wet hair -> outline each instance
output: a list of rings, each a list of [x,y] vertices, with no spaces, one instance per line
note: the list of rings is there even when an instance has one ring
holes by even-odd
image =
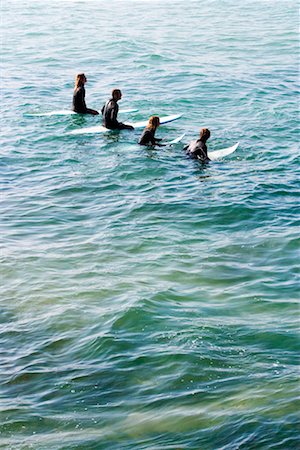
[[[151,116],[149,119],[147,126],[147,128],[148,128],[152,130],[156,130],[156,129],[160,124],[160,120],[158,116]]]
[[[120,97],[121,93],[121,90],[119,89],[113,89],[112,92],[112,98],[115,98],[116,96]]]
[[[80,87],[84,85],[86,78],[84,73],[81,73],[76,75],[75,84],[75,89]]]
[[[202,128],[200,131],[200,139],[205,139],[205,140],[209,139],[210,135],[210,130],[206,128]]]

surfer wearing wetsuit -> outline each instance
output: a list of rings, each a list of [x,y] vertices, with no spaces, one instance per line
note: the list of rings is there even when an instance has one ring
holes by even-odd
[[[102,117],[103,126],[109,129],[115,130],[116,129],[129,129],[133,130],[134,128],[133,126],[124,124],[125,123],[118,122],[117,117],[119,109],[117,102],[122,99],[122,92],[118,89],[114,89],[112,92],[112,98],[106,102],[101,111]]]
[[[73,101],[72,110],[77,113],[83,114],[87,114],[98,115],[98,111],[88,108],[87,107],[85,101],[85,90],[84,86],[87,81],[87,79],[83,73],[76,75],[74,92],[73,97]]]
[[[210,161],[207,154],[207,149],[206,142],[209,138],[210,137],[210,133],[209,129],[205,128],[203,128],[200,132],[200,137],[197,141],[192,141],[188,146],[184,147],[187,153],[191,158],[200,160],[201,162],[205,162]]]
[[[158,143],[162,140],[160,139],[155,138],[155,134],[156,130],[160,125],[160,120],[158,116],[151,116],[148,123],[141,136],[139,140],[139,144],[142,145],[157,145],[161,146],[163,145]]]

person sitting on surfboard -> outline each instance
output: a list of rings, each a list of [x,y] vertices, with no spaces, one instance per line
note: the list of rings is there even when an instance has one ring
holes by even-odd
[[[163,139],[161,139],[155,138],[155,134],[156,130],[160,125],[160,120],[158,116],[151,116],[148,123],[141,136],[139,140],[139,144],[142,145],[157,145],[161,146],[163,145],[158,143]]]
[[[84,86],[87,81],[87,79],[84,73],[81,73],[76,76],[74,92],[73,97],[73,101],[72,110],[77,113],[83,114],[87,114],[98,115],[98,111],[88,108],[87,107],[85,101],[85,90]]]
[[[106,102],[101,111],[102,115],[102,120],[103,126],[109,129],[115,130],[116,129],[134,129],[134,126],[123,124],[125,123],[118,122],[117,117],[119,109],[117,102],[122,99],[122,92],[118,89],[113,89],[112,94],[112,98]]]
[[[210,161],[210,160],[207,154],[207,150],[206,141],[209,139],[210,135],[210,130],[206,128],[204,128],[200,130],[200,137],[198,140],[190,142],[190,144],[184,148],[187,152],[188,155],[194,159],[198,159],[203,162]]]

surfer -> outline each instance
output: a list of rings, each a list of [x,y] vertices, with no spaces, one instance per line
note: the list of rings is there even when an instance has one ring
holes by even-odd
[[[85,101],[85,90],[84,86],[87,81],[87,79],[84,73],[81,73],[76,76],[74,92],[73,97],[73,101],[72,110],[77,113],[83,114],[87,114],[98,115],[99,113],[98,111],[88,108],[87,107]]]
[[[148,123],[141,136],[139,140],[139,144],[142,145],[155,145],[162,146],[164,145],[159,143],[162,139],[155,138],[155,134],[156,130],[160,125],[160,120],[158,116],[151,116],[149,119]]]
[[[116,129],[129,129],[133,130],[134,128],[133,126],[124,124],[125,123],[118,122],[117,117],[119,109],[118,102],[122,97],[122,92],[118,89],[113,89],[112,94],[112,98],[108,100],[102,108],[101,112],[102,114],[102,118],[103,126],[109,129],[115,130]]]
[[[201,162],[205,162],[210,161],[210,160],[207,154],[207,150],[206,141],[209,139],[210,135],[210,130],[206,128],[204,128],[200,130],[200,137],[198,140],[190,142],[190,144],[185,147],[184,148],[184,149],[191,158],[200,160]]]

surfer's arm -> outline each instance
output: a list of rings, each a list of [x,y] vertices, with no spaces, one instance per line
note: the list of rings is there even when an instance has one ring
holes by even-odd
[[[207,152],[207,147],[205,143],[203,150],[202,148],[202,150],[205,157],[205,158],[206,161],[210,161],[210,157],[209,159]]]
[[[82,107],[85,110],[87,110],[87,108],[85,100],[85,89],[82,87],[80,91],[80,96]]]
[[[155,138],[155,145],[161,147],[166,146],[166,144],[161,143],[162,139],[163,138]]]
[[[83,111],[86,113],[94,115],[98,115],[99,114],[98,111],[94,110],[90,108],[87,108],[85,100],[85,92],[84,87],[81,91],[81,102]]]
[[[195,150],[195,153],[197,158],[202,161],[207,161],[211,160],[208,158],[207,152],[207,148],[206,144],[200,141],[197,146]]]
[[[207,149],[206,145],[205,148],[198,148],[196,153],[197,159],[198,159],[203,162],[211,161],[207,154]]]
[[[110,111],[110,120],[114,123],[118,124],[118,122],[117,117],[119,108],[117,103],[114,102]]]

